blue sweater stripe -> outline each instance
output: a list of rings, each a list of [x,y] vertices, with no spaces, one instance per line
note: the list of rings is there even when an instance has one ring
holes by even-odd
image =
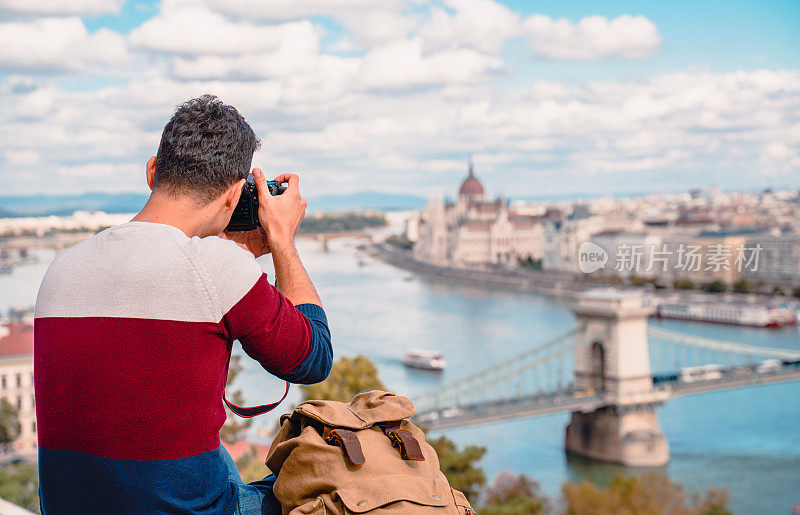
[[[331,336],[326,315],[322,307],[314,304],[300,304],[295,307],[308,318],[312,328],[312,338],[306,358],[292,371],[279,377],[291,383],[312,384],[323,381],[330,373],[333,361],[333,353],[331,341]]]
[[[40,501],[43,514],[103,513],[107,514],[124,513],[170,514],[181,513],[232,514],[235,508],[236,486],[230,479],[222,448],[183,458],[167,460],[125,460],[102,457],[78,451],[50,449],[39,447]]]

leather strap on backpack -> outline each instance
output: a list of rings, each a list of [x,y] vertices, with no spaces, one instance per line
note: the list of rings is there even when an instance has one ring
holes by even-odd
[[[340,428],[334,429],[328,426],[324,426],[322,437],[325,441],[331,445],[336,445],[342,448],[346,456],[353,465],[361,465],[365,462],[365,458],[358,436],[352,431]]]
[[[406,430],[400,429],[400,422],[395,421],[380,425],[384,433],[390,440],[393,446],[399,449],[401,458],[405,460],[418,461],[425,461],[421,448],[417,440],[410,431]]]

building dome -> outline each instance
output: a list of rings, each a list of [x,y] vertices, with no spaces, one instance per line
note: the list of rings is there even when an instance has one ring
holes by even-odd
[[[469,172],[468,177],[464,180],[459,189],[459,196],[472,198],[483,197],[485,194],[484,188],[480,182],[474,175],[473,166],[470,161],[469,168]]]

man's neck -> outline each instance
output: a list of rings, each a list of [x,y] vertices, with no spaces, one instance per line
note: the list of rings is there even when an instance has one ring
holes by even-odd
[[[179,229],[189,237],[197,236],[204,237],[216,234],[211,228],[213,224],[209,217],[208,206],[198,207],[193,199],[186,197],[176,198],[153,192],[143,208],[131,221],[158,223],[174,226]]]

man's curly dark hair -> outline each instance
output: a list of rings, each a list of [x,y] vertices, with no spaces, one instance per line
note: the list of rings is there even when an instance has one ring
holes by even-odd
[[[260,142],[250,126],[234,107],[223,103],[218,97],[207,94],[179,105],[163,131],[156,159],[154,190],[163,191],[173,195],[189,195],[195,198],[199,205],[205,205],[223,192],[235,182],[247,177],[254,153],[260,146]]]

